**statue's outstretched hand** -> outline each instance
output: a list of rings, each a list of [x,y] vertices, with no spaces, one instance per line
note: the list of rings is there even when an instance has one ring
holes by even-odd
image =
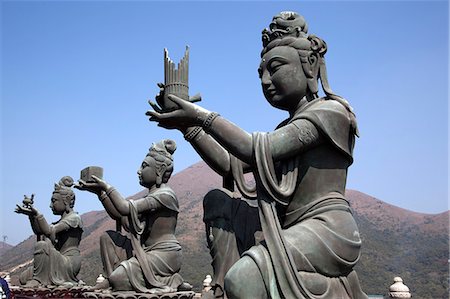
[[[169,129],[188,127],[197,125],[201,125],[206,118],[209,113],[209,111],[193,103],[201,100],[199,95],[194,96],[188,101],[182,99],[172,94],[167,97],[177,105],[177,109],[168,112],[164,111],[153,102],[149,101],[150,105],[154,108],[154,112],[150,110],[146,112],[146,116],[150,116],[150,121],[154,121],[160,123],[157,125]]]
[[[80,179],[77,184],[74,185],[74,188],[81,190],[87,191],[95,194],[100,195],[102,191],[106,191],[110,186],[107,182],[99,178],[94,175],[92,175],[92,177],[93,181],[85,181]]]
[[[16,207],[15,212],[19,214],[22,214],[30,216],[35,216],[39,214],[38,210],[34,208],[32,204],[33,204],[34,194],[32,194],[31,198],[28,198],[25,194],[24,196],[23,205],[21,206],[17,204]]]

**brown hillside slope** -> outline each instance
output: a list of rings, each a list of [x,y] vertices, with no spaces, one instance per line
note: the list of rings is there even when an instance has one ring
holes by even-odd
[[[5,242],[0,241],[0,255],[1,255],[5,252],[12,248],[13,246]]]
[[[389,204],[360,192],[348,189],[347,195],[358,223],[363,241],[362,256],[357,268],[364,290],[370,294],[383,294],[391,283],[394,276],[400,275],[411,289],[416,298],[427,298],[423,292],[431,291],[435,298],[442,298],[443,294],[448,294],[448,266],[449,212],[433,215],[412,212]],[[206,275],[211,273],[209,253],[206,247],[205,234],[202,219],[203,215],[202,198],[210,190],[221,186],[221,178],[202,162],[199,162],[173,176],[169,184],[176,192],[180,206],[177,236],[183,248],[184,260],[181,274],[198,288]],[[114,224],[103,210],[82,214],[85,230],[80,247],[84,260],[79,277],[91,285],[101,270],[98,243],[99,237],[104,231],[114,228]],[[35,238],[31,237],[0,257],[0,270],[6,270],[31,258]],[[138,197],[139,193],[132,196]]]

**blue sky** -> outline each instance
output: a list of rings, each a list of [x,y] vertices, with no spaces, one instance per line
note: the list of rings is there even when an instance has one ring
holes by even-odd
[[[201,105],[224,116],[248,131],[271,131],[287,115],[270,106],[263,97],[257,72],[261,47],[261,30],[268,26],[272,16],[283,10],[293,10],[303,15],[309,24],[309,32],[323,38],[328,43],[327,64],[330,85],[336,93],[348,99],[356,113],[361,134],[355,149],[355,161],[349,172],[347,188],[358,190],[397,206],[418,212],[437,213],[448,210],[448,1],[355,2],[328,1],[262,2],[158,2],[142,1],[134,2],[80,1],[76,2],[2,1],[1,6],[1,72],[1,124],[0,235],[7,235],[10,243],[18,243],[32,233],[26,217],[13,213],[15,204],[21,202],[24,194],[35,193],[36,206],[50,222],[57,220],[48,207],[54,183],[67,174],[77,179],[82,168],[89,165],[103,166],[105,178],[124,195],[131,195],[140,190],[136,171],[152,142],[165,138],[175,139],[179,145],[174,157],[176,173],[201,159],[178,132],[165,130],[148,121],[144,113],[149,107],[147,103],[159,91],[155,83],[163,81],[163,48],[168,48],[170,56],[177,62],[182,56],[185,46],[190,45],[190,94],[201,92],[203,99]],[[93,195],[77,191],[76,210],[82,213],[103,208]]]

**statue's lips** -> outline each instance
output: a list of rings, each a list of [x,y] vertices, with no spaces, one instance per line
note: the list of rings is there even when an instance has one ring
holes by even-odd
[[[265,93],[267,94],[265,95],[271,98],[273,98],[277,93],[278,92],[274,89],[267,89]]]

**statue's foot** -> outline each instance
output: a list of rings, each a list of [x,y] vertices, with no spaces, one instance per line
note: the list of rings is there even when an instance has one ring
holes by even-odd
[[[110,284],[108,279],[106,279],[101,282],[96,284],[95,286],[90,289],[92,290],[104,290],[110,288]]]
[[[64,282],[57,287],[60,289],[69,289],[73,287],[74,287],[75,284],[71,282]]]
[[[209,299],[224,298],[222,297],[216,297],[213,290],[208,290],[210,291],[205,292],[201,295],[201,299]]]
[[[26,288],[36,288],[40,286],[41,285],[40,282],[34,279],[32,279],[28,281],[27,282],[24,286]]]
[[[154,288],[150,289],[149,293],[152,294],[160,295],[161,294],[174,292],[174,291],[171,287],[167,286],[165,286],[161,288]]]
[[[186,282],[183,282],[179,287],[178,285],[177,291],[188,291],[192,290],[193,286]]]

